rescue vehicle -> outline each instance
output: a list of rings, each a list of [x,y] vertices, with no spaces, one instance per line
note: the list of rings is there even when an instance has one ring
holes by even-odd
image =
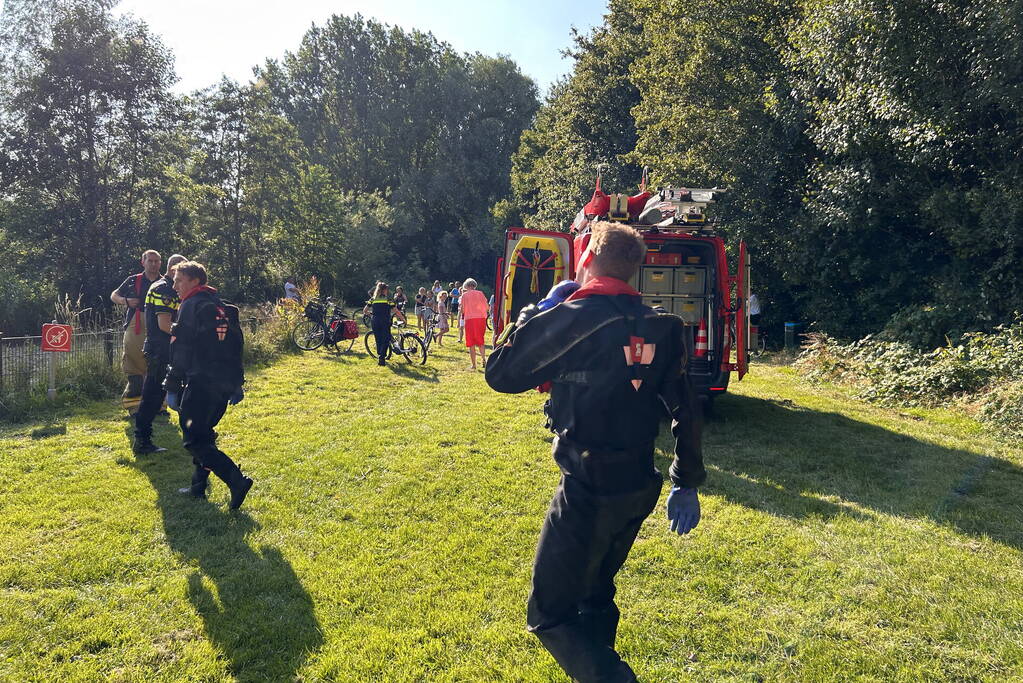
[[[664,187],[655,192],[647,191],[645,170],[639,195],[606,194],[601,190],[599,171],[593,198],[579,213],[567,233],[514,227],[507,229],[503,254],[497,261],[493,318],[495,340],[525,305],[538,302],[556,282],[575,277],[576,268],[589,240],[589,224],[600,219],[627,223],[641,233],[648,249],[644,264],[630,284],[642,293],[644,303],[680,317],[686,325],[687,369],[697,391],[708,399],[726,391],[733,371],[740,381],[748,370],[749,349],[755,346],[749,319],[750,265],[745,241],[739,241],[736,273],[729,272],[725,240],[715,221],[707,218],[706,209],[727,191],[719,188],[707,189]]]

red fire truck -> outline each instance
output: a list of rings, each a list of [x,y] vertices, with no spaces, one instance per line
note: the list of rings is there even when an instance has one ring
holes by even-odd
[[[649,253],[631,285],[642,293],[646,304],[683,318],[687,331],[688,371],[698,392],[709,399],[726,391],[733,370],[740,381],[747,371],[751,336],[748,309],[750,270],[745,242],[740,242],[736,273],[729,272],[724,239],[704,210],[719,198],[725,190],[664,187],[656,192],[645,191],[645,181],[640,193],[631,197],[602,193],[599,176],[594,197],[576,218],[569,232],[508,228],[503,256],[498,261],[495,285],[494,322],[495,339],[506,325],[515,320],[522,307],[540,300],[554,283],[575,277],[576,265],[589,239],[588,224],[596,220],[620,221],[638,229],[642,234]]]

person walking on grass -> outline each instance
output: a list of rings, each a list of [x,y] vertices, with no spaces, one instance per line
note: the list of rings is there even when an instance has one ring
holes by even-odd
[[[147,369],[142,390],[141,398],[135,418],[133,453],[139,455],[163,452],[167,450],[152,443],[152,422],[164,403],[165,393],[163,387],[170,355],[170,331],[181,300],[172,285],[176,266],[188,259],[177,253],[168,258],[166,274],[152,285],[146,294],[144,305],[146,336],[143,348]]]
[[[706,478],[701,449],[701,419],[696,397],[685,369],[684,325],[678,317],[659,314],[641,302],[641,294],[626,284],[642,264],[646,249],[641,236],[627,225],[596,222],[578,268],[578,282],[558,283],[538,305],[527,306],[499,338],[486,369],[486,382],[498,392],[518,393],[543,385],[551,391],[545,410],[554,439],[552,453],[562,475],[543,525],[533,565],[532,586],[527,607],[527,625],[566,673],[576,681],[630,683],[638,679],[614,649],[620,612],[615,602],[615,576],[624,563],[643,522],[656,505],[663,479],[653,463],[661,413],[667,407],[673,416],[674,458],[668,474],[673,486],[666,502],[671,531],[684,535],[697,526],[701,516],[697,488]]]
[[[375,288],[373,297],[364,308],[364,315],[371,314],[371,325],[376,345],[378,365],[382,366],[386,365],[386,359],[390,351],[392,316],[397,315],[404,323],[405,319],[404,314],[397,310],[396,304],[389,297],[389,286],[383,282],[378,282]]]
[[[436,312],[437,325],[434,331],[434,336],[438,346],[443,346],[442,340],[444,335],[449,329],[449,316],[448,307],[449,295],[447,291],[442,291],[438,296],[438,300]]]
[[[179,491],[197,498],[205,498],[211,470],[230,490],[230,509],[239,509],[254,481],[244,475],[231,458],[218,448],[215,428],[225,413],[228,405],[235,405],[244,399],[244,375],[242,363],[243,336],[236,307],[222,301],[214,288],[208,286],[207,271],[201,263],[186,261],[176,267],[173,287],[180,297],[177,320],[171,328],[170,361],[165,382],[168,404],[178,411],[184,446],[192,456],[194,468],[191,485]]]
[[[132,416],[137,412],[143,389],[144,378],[147,371],[143,348],[146,337],[146,322],[143,309],[146,296],[152,284],[160,279],[162,258],[159,252],[151,249],[145,251],[141,256],[142,272],[130,276],[115,290],[109,296],[114,304],[126,306],[123,341],[122,367],[127,379],[127,383],[122,393],[122,404]]]
[[[468,277],[464,282],[460,305],[460,314],[465,322],[465,345],[469,350],[471,362],[471,369],[475,371],[477,367],[476,357],[477,351],[480,355],[482,364],[486,366],[485,338],[487,311],[487,303],[485,295],[477,289],[477,282],[473,279]]]

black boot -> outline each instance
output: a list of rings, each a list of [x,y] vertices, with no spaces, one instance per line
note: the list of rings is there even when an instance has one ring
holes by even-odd
[[[208,485],[209,471],[197,465],[192,475],[191,486],[179,489],[179,493],[190,495],[196,498],[206,498],[206,493]]]
[[[241,506],[253,484],[253,480],[243,475],[240,469],[236,467],[226,482],[231,493],[231,498],[229,506],[230,510],[237,510]]]
[[[135,440],[132,448],[133,454],[138,455],[154,454],[164,452],[168,449],[155,445],[150,439],[143,439],[139,438]]]

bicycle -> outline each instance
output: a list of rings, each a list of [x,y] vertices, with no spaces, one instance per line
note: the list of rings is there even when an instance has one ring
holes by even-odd
[[[767,332],[761,327],[758,332],[757,344],[751,351],[753,356],[758,358],[763,356],[767,350]]]
[[[416,333],[408,331],[400,331],[392,333],[388,356],[395,354],[403,356],[408,363],[413,363],[416,358],[420,359],[420,364],[425,364],[427,356],[426,346],[423,341]],[[376,342],[374,333],[371,329],[364,336],[365,347],[371,357],[377,358]],[[404,325],[398,325],[399,329]]]
[[[342,311],[340,303],[328,297],[326,303],[317,300],[309,301],[304,310],[305,319],[296,324],[291,336],[293,341],[299,349],[306,351],[318,348],[325,343],[338,353],[344,353],[352,349],[357,333],[353,336],[345,336],[345,321],[355,320]],[[326,316],[330,309],[330,318]]]

